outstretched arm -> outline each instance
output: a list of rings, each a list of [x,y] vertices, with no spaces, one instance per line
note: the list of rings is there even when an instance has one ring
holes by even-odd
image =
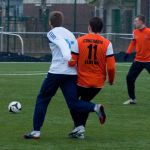
[[[136,42],[135,39],[132,39],[127,50],[126,54],[131,54],[135,47]]]
[[[133,38],[130,43],[126,52],[125,57],[124,55],[124,59],[126,62],[129,56],[133,51],[135,47],[136,43],[134,32],[133,30]]]

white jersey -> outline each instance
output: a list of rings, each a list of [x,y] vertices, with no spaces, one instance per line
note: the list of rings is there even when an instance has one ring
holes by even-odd
[[[48,37],[50,43],[49,43],[52,54],[52,62],[49,71],[49,73],[58,74],[75,75],[77,74],[76,67],[70,67],[68,66],[68,62],[71,58],[71,52],[78,53],[78,45],[75,36],[68,30],[62,27],[55,27],[55,28],[51,30],[47,33],[47,37]]]

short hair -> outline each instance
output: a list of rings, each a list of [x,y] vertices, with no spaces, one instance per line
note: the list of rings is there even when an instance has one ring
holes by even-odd
[[[139,15],[135,18],[137,18],[143,22],[144,24],[146,21],[146,19],[144,15]]]
[[[99,33],[102,31],[103,27],[103,22],[101,18],[97,17],[94,17],[90,19],[89,24],[92,30],[92,32],[96,33],[100,32]]]
[[[52,26],[55,27],[59,27],[63,25],[64,17],[63,13],[59,11],[54,11],[50,13],[49,20],[50,21]]]

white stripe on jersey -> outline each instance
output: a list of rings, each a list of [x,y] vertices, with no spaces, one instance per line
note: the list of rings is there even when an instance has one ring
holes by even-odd
[[[107,49],[106,56],[109,56],[114,54],[113,49],[112,43],[110,41],[110,44],[109,44]]]

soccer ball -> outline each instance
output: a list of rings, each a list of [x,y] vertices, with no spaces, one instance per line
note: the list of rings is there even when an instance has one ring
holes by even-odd
[[[21,108],[22,108],[21,103],[17,101],[15,101],[11,102],[8,106],[8,108],[9,112],[16,113],[20,112]]]

